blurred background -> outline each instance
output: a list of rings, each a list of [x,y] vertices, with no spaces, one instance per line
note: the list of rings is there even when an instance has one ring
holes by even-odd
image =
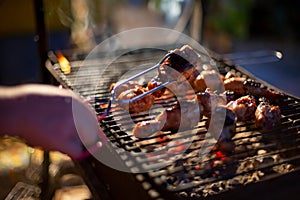
[[[248,70],[264,80],[289,93],[300,96],[300,90],[297,86],[299,82],[298,57],[300,16],[296,10],[300,5],[299,1],[289,2],[277,0],[267,0],[263,1],[255,0],[109,0],[74,0],[70,1],[60,0],[43,1],[25,0],[0,0],[0,15],[2,22],[0,28],[0,56],[1,60],[0,73],[0,85],[12,85],[31,82],[41,82],[39,61],[40,57],[37,43],[39,39],[37,35],[37,19],[35,3],[42,2],[44,18],[46,29],[46,41],[48,50],[57,50],[79,48],[87,52],[106,38],[112,35],[132,28],[150,26],[170,28],[185,33],[198,41],[209,49],[221,54],[227,53],[246,52],[261,50],[277,50],[283,53],[283,60],[279,62],[250,65],[242,65]]]
[[[184,33],[198,41],[205,47],[222,55],[228,55],[228,53],[246,53],[263,50],[276,50],[282,52],[283,60],[276,62],[267,62],[252,64],[240,64],[246,69],[261,79],[290,94],[300,97],[300,65],[298,64],[300,56],[299,46],[300,40],[300,16],[297,10],[300,6],[300,1],[258,0],[43,0],[0,0],[0,18],[2,22],[0,28],[0,85],[13,85],[27,83],[40,83],[44,81],[41,75],[41,67],[45,70],[43,52],[75,49],[87,53],[100,42],[113,35],[129,29],[140,27],[162,27],[172,29]],[[16,182],[26,174],[32,178],[34,174],[39,174],[42,157],[40,152],[36,149],[29,149],[18,141],[11,141],[6,138],[0,139],[0,182],[5,184],[1,184],[0,199],[4,198]],[[87,195],[81,198],[87,198],[89,194],[87,188],[81,188],[80,193]],[[52,155],[52,160],[59,160],[62,156]],[[46,33],[40,29],[44,22]],[[64,158],[62,162],[68,162],[70,158]],[[35,183],[41,180],[30,180]],[[19,170],[24,171],[20,173],[14,173]],[[56,174],[58,170],[51,170]],[[54,169],[58,168],[56,163]],[[83,189],[87,193],[82,193]]]

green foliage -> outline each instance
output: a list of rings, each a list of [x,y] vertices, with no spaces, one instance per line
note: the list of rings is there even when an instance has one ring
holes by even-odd
[[[248,33],[248,27],[249,23],[250,11],[253,1],[251,0],[210,0],[209,7],[207,15],[207,22],[215,31],[220,32],[225,32],[233,36],[233,37],[242,38],[246,37]]]

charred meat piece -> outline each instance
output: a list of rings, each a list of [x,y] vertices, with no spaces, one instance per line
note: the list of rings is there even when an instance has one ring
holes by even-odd
[[[138,83],[139,82],[133,81],[129,81],[128,83],[124,84],[123,84],[119,86],[118,87],[115,92],[115,96],[118,97],[122,92],[132,89],[141,87],[143,86]],[[110,86],[110,93],[113,90],[116,84],[117,83],[112,83]]]
[[[186,45],[179,49],[175,49],[169,52],[169,57],[167,57],[159,67],[158,70],[158,74],[165,80],[179,81],[180,82],[186,80],[187,80],[193,75],[195,70],[195,66],[194,63],[196,63],[198,59],[198,55],[192,48],[187,45]]]
[[[164,81],[162,80],[161,76],[157,75],[159,76],[157,76],[150,80],[152,81],[148,82],[147,89],[148,87],[148,90],[154,89],[154,88],[158,87],[163,84]],[[161,97],[164,93],[166,89],[165,87],[162,88],[152,93],[152,95],[156,98],[157,98]]]
[[[213,70],[204,70],[206,71],[202,71],[197,77],[192,84],[193,87],[196,92],[203,92],[207,89],[205,88],[209,88],[213,91],[224,91],[223,81],[223,77],[217,71]]]
[[[235,91],[233,92],[238,96],[251,95],[255,97],[256,98],[264,97],[268,99],[271,103],[278,105],[282,103],[284,98],[284,94],[269,89],[265,89],[261,87],[261,84],[251,79],[246,79],[242,77],[237,77],[229,75],[226,74],[225,78],[224,83],[225,90]],[[226,78],[226,77],[230,77],[231,78]]]
[[[200,60],[200,55],[191,47],[189,45],[185,45],[183,46],[179,49],[175,49],[170,51],[170,53],[173,53],[178,55],[189,62],[191,64],[194,66],[196,66],[200,64],[201,63],[199,63],[201,59]]]
[[[165,121],[165,122],[162,128],[162,131],[172,131],[176,132],[179,128],[186,129],[192,128],[194,126],[200,121],[202,117],[201,112],[198,108],[197,110],[198,105],[193,101],[185,101],[187,102],[182,102],[179,106],[179,103],[172,107],[167,109],[160,115],[156,118],[159,121]]]
[[[193,101],[188,101],[180,104],[179,103],[172,107],[168,108],[159,115],[153,120],[150,120],[139,122],[136,124],[133,130],[133,134],[137,137],[146,137],[151,135],[159,131],[171,131],[175,132],[181,129],[188,129],[194,127],[201,119],[200,111],[197,109],[198,105]]]
[[[183,81],[181,82],[173,82],[167,86],[168,91],[174,95],[174,96],[179,97],[186,97],[192,90],[192,88],[188,81]]]
[[[184,75],[185,78],[187,78],[193,73],[190,73],[194,70],[189,70],[194,68],[194,67],[191,63],[180,55],[174,52],[172,52],[169,57],[164,60],[162,67],[163,67],[167,66],[173,69],[174,69],[183,75]],[[164,68],[160,68],[161,71]]]
[[[229,73],[228,71],[224,77],[225,80],[228,79],[236,77],[238,77],[236,73],[232,71],[229,71]]]
[[[154,103],[154,98],[153,96],[149,94],[142,98],[131,103],[121,103],[120,106],[127,110],[129,110],[129,112],[136,113],[149,110],[152,106]],[[136,88],[130,89],[123,92],[116,98],[119,100],[128,100],[133,99],[133,98],[146,92],[148,90],[142,87],[138,87]]]
[[[200,74],[200,72],[199,71],[195,69],[188,79],[186,80],[190,83],[188,84],[191,84],[194,89],[194,82]]]
[[[193,82],[192,85],[192,86],[196,93],[197,92],[204,92],[206,90],[207,86],[203,77],[200,73]]]
[[[221,95],[219,95],[213,92],[208,88],[204,91],[206,92],[201,92],[196,94],[197,102],[203,106],[203,115],[207,117],[209,117],[213,111],[218,107],[216,106],[225,105],[226,105],[226,97]]]
[[[188,82],[190,83],[194,81],[199,73],[195,69],[196,64],[199,62],[199,56],[190,46],[186,45],[179,49],[175,49],[169,52],[169,56],[164,60],[158,68],[158,74],[148,83],[147,88],[150,90],[155,88],[161,85],[166,82],[171,81],[169,82],[175,81],[167,88],[181,87],[179,90],[184,90],[186,94],[186,87],[183,86],[187,84],[180,84],[183,82]],[[156,99],[160,97],[165,93],[166,88],[163,88],[156,91],[152,94]]]
[[[231,77],[233,78],[225,79],[224,82],[224,86],[225,90],[235,91],[233,92],[238,95],[243,96],[247,93],[246,92],[244,88],[244,83],[246,79],[242,77]]]
[[[263,129],[263,130],[267,130],[271,129],[275,126],[280,124],[281,118],[281,112],[279,106],[274,106],[269,104],[267,101],[262,101],[258,106],[255,113],[255,123],[257,127]]]
[[[282,104],[284,98],[284,94],[272,90],[261,88],[261,84],[251,79],[249,79],[244,82],[244,88],[247,93],[248,94],[252,95],[258,98],[263,97],[267,98],[272,104],[274,104],[278,105]]]
[[[134,128],[133,131],[133,135],[138,138],[146,138],[159,131],[160,131],[163,125],[163,121],[153,120],[148,120],[146,121],[142,121],[137,123]]]
[[[233,111],[236,114],[238,122],[239,121],[248,121],[253,119],[257,106],[256,102],[253,96],[247,95],[245,96],[243,96],[234,101],[229,102],[227,105],[227,107]]]
[[[238,98],[237,97],[237,96],[234,91],[227,90],[223,93],[226,97],[226,103],[230,103],[228,102],[233,101]]]

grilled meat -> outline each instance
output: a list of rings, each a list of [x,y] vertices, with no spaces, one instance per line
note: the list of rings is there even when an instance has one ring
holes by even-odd
[[[159,131],[160,131],[163,125],[163,121],[155,120],[148,120],[146,121],[138,122],[135,126],[133,130],[133,135],[138,138],[146,138]]]
[[[125,84],[123,84],[117,87],[115,92],[115,96],[117,97],[123,92],[131,89],[143,87],[139,83],[135,81],[130,81]],[[112,92],[112,91],[115,87],[116,83],[112,83],[110,86],[110,92]]]
[[[155,120],[150,120],[139,122],[136,124],[133,130],[133,134],[137,137],[142,137],[149,136],[161,130],[164,131],[173,131],[175,132],[179,130],[179,128],[184,129],[188,129],[194,127],[201,119],[201,112],[197,107],[196,103],[193,101],[187,101],[180,104],[179,103],[172,107],[167,109],[155,118]]]
[[[232,71],[229,71],[229,73],[228,71],[224,77],[224,80],[229,79],[234,77],[238,77],[236,73]]]
[[[148,90],[154,89],[154,88],[158,87],[163,84],[164,80],[162,80],[162,77],[158,75],[156,76],[148,82],[147,86]],[[164,86],[163,88],[162,88],[158,90],[151,94],[155,97],[156,98],[157,98],[161,97],[164,93],[166,89]]]
[[[266,89],[262,88],[260,83],[257,82],[251,79],[246,79],[242,77],[237,77],[233,75],[229,74],[226,74],[225,78],[224,83],[225,90],[234,91],[235,94],[239,96],[250,95],[254,96],[256,98],[264,97],[268,99],[271,103],[278,105],[282,103],[284,96],[282,93],[274,91],[275,90]]]
[[[232,77],[228,79],[225,79],[224,82],[224,86],[225,90],[234,91],[236,95],[244,96],[246,93],[244,87],[244,83],[246,79],[241,77]]]
[[[194,101],[188,101],[180,104],[181,105],[177,104],[174,106],[165,110],[165,112],[164,112],[156,118],[158,120],[162,122],[165,118],[166,120],[162,129],[162,131],[178,131],[179,128],[187,129],[192,127],[196,125],[201,119],[201,111],[196,107],[198,107],[195,103]],[[198,118],[196,117],[199,116]]]
[[[149,110],[152,106],[154,103],[154,98],[153,96],[149,94],[142,98],[131,103],[124,103],[120,104],[120,106],[127,110],[129,110],[129,112],[136,113]],[[133,98],[146,92],[148,90],[142,87],[138,87],[136,88],[130,89],[123,92],[119,95],[117,99],[120,100],[128,100],[133,99]]]
[[[239,121],[248,121],[254,119],[254,114],[257,107],[256,101],[255,100],[253,96],[247,95],[245,96],[243,96],[234,101],[229,102],[227,105],[227,107],[233,111],[236,114],[238,122]]]
[[[177,81],[182,82],[180,81],[188,80],[194,73],[195,69],[195,65],[199,60],[198,58],[199,56],[190,46],[186,45],[179,49],[175,49],[169,52],[169,57],[167,57],[159,67],[158,69],[158,73],[163,79],[168,80]],[[178,74],[180,73],[181,75]]]
[[[275,106],[271,105],[266,101],[262,101],[258,106],[255,112],[255,123],[257,127],[263,129],[263,130],[267,130],[271,129],[275,126],[280,124],[281,118],[281,112],[279,106]]]
[[[225,90],[223,94],[226,96],[226,103],[230,103],[228,102],[233,101],[238,98],[237,97],[237,96],[234,91],[228,90],[226,90],[226,92]]]
[[[207,89],[205,88],[209,88],[213,91],[224,91],[223,80],[223,76],[218,73],[217,71],[213,70],[204,70],[206,71],[202,71],[193,82],[192,85],[196,93],[197,92],[203,92]]]
[[[270,102],[274,104],[279,105],[282,103],[284,96],[282,93],[267,89],[261,87],[261,84],[253,80],[249,79],[244,82],[244,88],[247,93],[248,94],[252,95],[258,98],[263,97],[267,98]]]
[[[220,105],[226,105],[226,99],[224,95],[219,95],[213,92],[208,88],[203,92],[197,93],[196,96],[197,102],[203,106],[203,115],[207,117],[209,117],[214,110]]]

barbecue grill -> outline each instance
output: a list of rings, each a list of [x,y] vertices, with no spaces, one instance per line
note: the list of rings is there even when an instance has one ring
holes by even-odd
[[[139,152],[149,152],[164,142],[177,137],[178,133],[163,132],[162,135],[139,139],[132,136],[130,123],[125,122],[128,118],[117,105],[112,105],[112,111],[100,124],[110,142],[98,152],[101,157],[101,152],[110,155],[109,162],[113,162],[127,169],[129,172],[118,171],[100,162],[93,155],[76,163],[76,164],[92,193],[94,199],[233,199],[280,199],[298,194],[299,185],[297,183],[299,175],[300,155],[300,139],[299,134],[300,120],[300,100],[292,95],[286,94],[284,98],[284,103],[280,106],[282,114],[281,124],[268,131],[263,131],[255,127],[254,122],[237,123],[236,134],[233,138],[236,147],[233,153],[224,154],[214,149],[204,156],[199,156],[199,148],[205,146],[209,147],[214,145],[213,138],[203,140],[207,132],[205,126],[206,119],[201,120],[195,128],[186,131],[185,136],[192,138],[192,143],[181,156],[176,156],[176,152],[183,144],[174,143],[172,147],[175,153],[166,166],[167,159],[160,155],[155,154],[141,158]],[[107,67],[106,59],[100,57],[82,62],[87,56],[78,54],[74,51],[65,51],[64,54],[70,62],[71,68],[71,74],[63,74],[55,53],[50,51],[46,66],[53,76],[61,85],[74,91],[84,99],[95,99],[89,102],[99,116],[104,112],[110,97],[109,87],[112,83],[116,82],[128,71],[134,66],[158,62],[166,52],[155,49],[144,49],[136,51],[130,51],[117,59],[104,70],[102,78],[96,88],[90,87],[93,80],[98,81],[97,69]],[[255,77],[241,67],[221,58],[218,54],[211,53],[212,59],[203,59],[208,63],[215,62],[221,75],[231,71],[242,77],[251,78],[261,83],[263,87],[276,90],[278,89]],[[132,120],[136,122],[153,117],[157,113],[155,107],[149,115],[144,113],[132,115]],[[166,107],[172,106],[175,101],[174,97],[169,97],[160,102]],[[132,156],[128,157],[124,152],[130,152]],[[144,170],[148,172],[139,173]]]

